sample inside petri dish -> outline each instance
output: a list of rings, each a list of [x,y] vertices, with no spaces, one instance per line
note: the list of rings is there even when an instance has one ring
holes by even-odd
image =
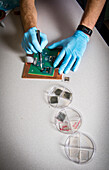
[[[68,158],[72,161],[78,164],[82,164],[88,162],[93,157],[95,150],[95,146],[91,139],[86,135],[82,133],[78,132],[76,133],[75,133],[67,138],[66,142],[65,143],[65,152]]]
[[[52,107],[61,108],[67,107],[72,101],[72,93],[68,88],[58,85],[54,85],[56,86],[51,87],[48,93],[48,102]]]
[[[74,133],[74,132],[78,131],[78,130],[80,127],[82,123],[82,119],[79,113],[75,110],[71,108],[66,108],[61,110],[56,114],[55,119],[55,124],[58,130],[63,133],[70,134]]]

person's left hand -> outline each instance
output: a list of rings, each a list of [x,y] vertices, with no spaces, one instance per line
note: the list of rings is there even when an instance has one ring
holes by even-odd
[[[52,49],[58,47],[63,47],[60,53],[57,57],[53,65],[55,67],[59,64],[62,59],[64,58],[64,59],[59,69],[59,74],[62,74],[64,72],[66,75],[70,70],[70,69],[75,72],[78,68],[80,64],[81,60],[82,57],[86,48],[87,44],[89,40],[89,36],[87,35],[83,32],[79,30],[77,30],[74,35],[68,38],[55,43],[48,47],[50,49]]]

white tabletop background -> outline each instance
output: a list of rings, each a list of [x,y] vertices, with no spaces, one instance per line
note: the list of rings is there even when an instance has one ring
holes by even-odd
[[[67,170],[109,170],[109,129],[109,60],[109,49],[105,42],[95,28],[93,34],[86,50],[79,69],[76,73],[70,72],[68,75],[71,81],[67,83],[62,81],[26,80],[22,79],[22,75],[24,64],[21,59],[25,56],[25,53],[21,47],[21,41],[23,36],[23,32],[20,17],[10,13],[4,21],[6,28],[0,28],[0,170]],[[63,145],[68,136],[57,131],[52,122],[54,115],[58,109],[54,109],[49,106],[45,99],[45,90],[55,84],[59,84],[71,89],[74,97],[70,107],[75,108],[82,114],[83,122],[79,131],[89,135],[94,141],[96,145],[96,152],[94,158],[89,163],[82,165],[78,165],[68,160],[65,155],[64,148],[61,144]],[[49,1],[41,0],[37,0],[38,18],[38,26],[42,32],[46,33],[50,44],[55,41],[65,38],[72,35],[77,27],[81,18],[83,12],[82,10],[75,0],[55,0]]]

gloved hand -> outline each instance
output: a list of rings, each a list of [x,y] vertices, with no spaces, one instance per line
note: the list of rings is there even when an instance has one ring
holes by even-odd
[[[42,52],[43,48],[44,49],[48,42],[46,34],[40,32],[41,44],[39,44],[37,37],[37,28],[35,27],[30,28],[26,33],[25,31],[24,36],[22,40],[22,48],[25,48],[23,49],[27,52],[25,53],[31,54],[39,52]]]
[[[66,39],[62,40],[59,42],[57,42],[48,47],[50,49],[52,49],[58,47],[63,47],[60,53],[57,57],[55,61],[53,66],[56,67],[60,62],[63,58],[64,58],[64,59],[59,69],[59,74],[62,74],[64,72],[66,75],[70,70],[70,69],[75,72],[78,68],[80,64],[81,60],[82,57],[86,48],[87,44],[89,40],[89,36],[87,35],[83,32],[79,30],[77,30],[74,34],[74,35]],[[65,55],[65,59],[64,57]]]

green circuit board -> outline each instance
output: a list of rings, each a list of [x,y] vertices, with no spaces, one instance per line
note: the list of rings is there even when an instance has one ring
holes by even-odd
[[[36,61],[36,62],[35,66],[34,64],[31,64],[28,74],[42,75],[45,76],[43,75],[48,76],[53,76],[54,74],[55,67],[54,69],[53,64],[53,63],[58,55],[58,52],[61,50],[57,49],[53,49],[51,50],[47,48],[45,48],[42,52],[42,68],[41,70],[40,63],[39,54],[34,54],[33,56]]]

